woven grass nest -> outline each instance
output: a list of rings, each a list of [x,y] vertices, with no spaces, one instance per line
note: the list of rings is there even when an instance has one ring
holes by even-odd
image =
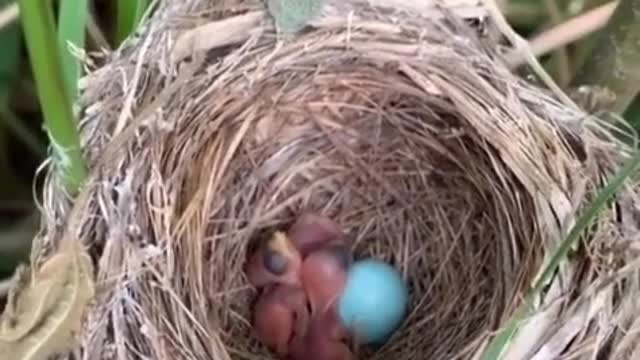
[[[354,241],[355,257],[371,256],[387,261],[400,270],[410,286],[410,315],[384,348],[360,354],[360,359],[477,359],[497,330],[509,319],[541,268],[601,184],[629,155],[629,149],[610,134],[607,124],[564,101],[557,94],[514,75],[501,61],[500,50],[505,48],[490,11],[475,1],[442,2],[377,0],[329,3],[308,29],[294,36],[279,38],[261,3],[192,0],[162,3],[138,35],[87,77],[81,102],[83,143],[91,166],[91,180],[72,207],[62,191],[54,168],[49,169],[43,206],[43,232],[36,240],[35,259],[44,260],[66,232],[85,243],[96,263],[97,294],[86,315],[77,357],[86,359],[270,359],[275,357],[250,334],[250,306],[256,295],[242,271],[248,254],[258,240],[288,225],[303,211],[317,211],[337,221]],[[637,262],[636,189],[631,182],[562,266],[536,304],[536,315],[524,320],[506,359],[633,358],[638,355],[639,289]]]

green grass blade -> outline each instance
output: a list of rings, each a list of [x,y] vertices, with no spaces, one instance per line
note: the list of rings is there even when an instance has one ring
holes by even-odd
[[[46,125],[52,144],[56,161],[62,172],[62,176],[69,194],[75,194],[86,178],[87,172],[81,153],[79,138],[71,107],[71,102],[65,84],[54,23],[53,13],[49,2],[38,0],[19,0],[23,31],[39,98]]]
[[[62,62],[62,66],[64,70],[65,83],[72,100],[75,99],[78,93],[78,81],[81,75],[82,68],[80,63],[71,53],[67,43],[73,44],[77,48],[85,49],[86,28],[88,15],[88,0],[61,0],[60,5],[58,27],[58,38]]]
[[[532,307],[533,301],[539,295],[543,288],[549,281],[561,262],[565,259],[569,250],[578,240],[587,228],[591,225],[608,203],[615,195],[624,184],[626,179],[636,173],[640,168],[640,153],[637,152],[619,171],[604,188],[600,190],[591,205],[579,218],[567,236],[556,250],[541,275],[527,295],[523,304],[519,307],[506,325],[490,343],[482,358],[484,360],[492,360],[499,359],[509,346],[511,340],[517,331],[519,322],[529,315]]]
[[[134,29],[138,26],[148,7],[150,3],[150,0],[138,0],[137,3],[136,12],[134,20]]]
[[[122,43],[137,27],[149,4],[149,0],[118,0],[117,9],[118,18],[117,19],[117,30],[116,38],[117,44]]]
[[[123,42],[127,37],[130,33],[134,22],[137,4],[137,0],[118,0],[117,5],[117,18],[116,39],[116,43],[119,44]]]

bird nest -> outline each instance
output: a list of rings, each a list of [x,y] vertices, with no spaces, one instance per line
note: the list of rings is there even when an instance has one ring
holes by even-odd
[[[353,240],[355,258],[374,257],[388,262],[399,270],[410,287],[409,317],[381,349],[360,352],[360,359],[449,359],[477,357],[511,316],[543,266],[603,182],[630,154],[603,124],[554,93],[514,75],[501,60],[499,50],[504,49],[491,12],[477,2],[375,1],[329,2],[310,28],[282,39],[259,3],[192,0],[162,3],[136,39],[109,56],[105,65],[88,75],[80,104],[82,140],[93,175],[73,207],[60,190],[54,166],[46,178],[43,234],[37,238],[34,259],[44,260],[64,235],[82,240],[95,261],[97,293],[87,312],[77,354],[86,359],[242,359],[275,358],[252,336],[250,306],[257,295],[242,272],[248,255],[258,240],[290,225],[301,212],[312,211],[331,217]],[[614,359],[629,355],[637,347],[638,277],[632,251],[620,251],[636,247],[635,188],[630,184],[606,211],[537,299],[535,315],[524,320],[507,355],[511,359],[554,359],[598,355]]]

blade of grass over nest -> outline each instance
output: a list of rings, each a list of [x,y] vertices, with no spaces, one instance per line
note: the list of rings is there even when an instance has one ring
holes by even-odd
[[[640,90],[640,0],[621,0],[606,26],[599,35],[597,42],[587,61],[579,70],[573,81],[573,86],[588,85],[595,85],[607,88],[616,94],[616,100],[611,109],[614,112],[621,114],[629,105]]]
[[[149,0],[119,0],[117,6],[117,29],[116,40],[117,44],[121,43],[133,32],[134,32],[149,3]]]
[[[56,40],[53,14],[48,2],[37,0],[19,0],[23,29],[40,102],[51,142],[53,147],[56,164],[61,172],[67,191],[72,194],[76,193],[86,178],[87,172],[81,152],[79,139],[64,78],[59,51]]]
[[[565,260],[568,252],[605,208],[607,204],[616,194],[628,178],[636,174],[640,168],[640,152],[637,152],[599,192],[592,203],[579,218],[566,237],[559,245],[544,268],[542,272],[526,296],[524,301],[516,310],[507,323],[492,340],[482,356],[482,360],[489,360],[500,359],[509,347],[511,340],[517,331],[519,323],[525,319],[533,309],[535,299],[540,296],[544,288],[551,280],[560,263]]]
[[[83,49],[85,46],[86,29],[88,14],[88,0],[61,0],[60,5],[58,24],[58,39],[60,48],[60,52],[66,86],[73,102],[76,97],[78,92],[78,80],[81,75],[81,66],[80,61],[73,56],[69,48],[69,43],[73,44],[75,47]]]

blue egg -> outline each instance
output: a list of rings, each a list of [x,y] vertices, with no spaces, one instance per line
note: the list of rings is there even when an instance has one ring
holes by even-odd
[[[365,259],[354,263],[349,271],[345,289],[339,301],[339,314],[344,325],[355,333],[357,339],[362,344],[380,345],[384,343],[400,325],[406,315],[408,303],[408,289],[399,272],[387,263],[371,259]]]

